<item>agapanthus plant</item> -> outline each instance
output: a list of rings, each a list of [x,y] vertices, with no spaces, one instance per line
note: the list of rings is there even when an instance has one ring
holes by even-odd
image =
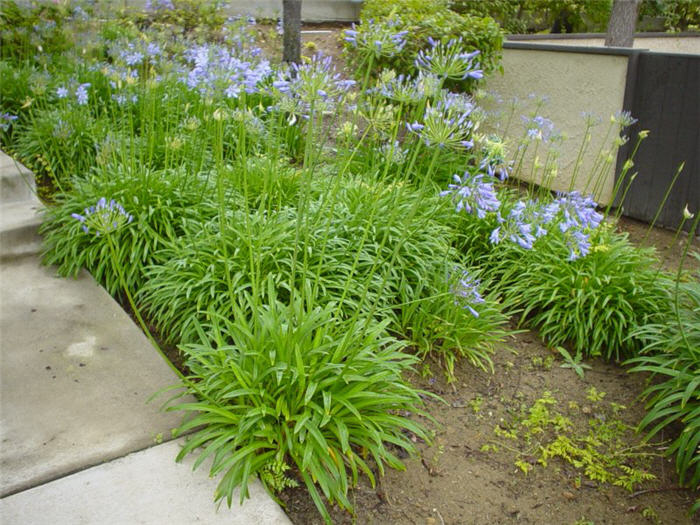
[[[415,61],[416,67],[421,71],[435,75],[443,79],[462,80],[483,78],[483,71],[475,58],[480,54],[479,50],[466,52],[464,44],[461,38],[448,40],[447,44],[428,36],[429,49],[419,51]]]
[[[471,138],[475,125],[474,121],[470,118],[475,107],[466,96],[446,93],[433,105],[427,104],[422,123],[416,121],[412,123],[407,123],[406,127],[408,131],[420,137],[427,146],[436,146],[440,148],[465,149],[471,148],[474,144]]]
[[[277,99],[276,109],[292,115],[308,118],[312,111],[317,114],[333,112],[337,104],[346,97],[349,89],[355,84],[354,80],[344,79],[337,71],[330,56],[324,56],[317,54],[306,64],[292,64],[289,69],[280,71],[276,79],[272,84],[272,93]]]
[[[403,25],[399,17],[385,20],[378,22],[371,20],[362,23],[358,26],[353,24],[351,29],[344,31],[344,40],[353,47],[357,48],[362,54],[375,57],[392,57],[401,52],[406,43],[406,38],[409,31],[398,31],[396,27],[402,27]]]
[[[95,206],[91,206],[85,209],[83,214],[74,213],[70,215],[82,224],[82,228],[84,232],[89,233],[92,231],[98,236],[114,232],[118,230],[123,226],[132,222],[133,216],[126,212],[122,206],[113,200],[107,201],[105,197],[101,197]]]

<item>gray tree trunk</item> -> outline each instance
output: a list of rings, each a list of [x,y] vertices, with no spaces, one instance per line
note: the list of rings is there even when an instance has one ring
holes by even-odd
[[[610,18],[608,24],[605,46],[612,47],[632,47],[634,39],[638,10],[641,0],[614,0]]]
[[[301,57],[301,8],[302,0],[283,0],[283,61],[289,63],[300,63]]]

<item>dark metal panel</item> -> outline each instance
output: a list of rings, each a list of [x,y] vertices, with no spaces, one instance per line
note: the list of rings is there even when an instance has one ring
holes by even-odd
[[[649,222],[654,218],[680,163],[685,161],[685,166],[669,195],[666,204],[657,221],[657,225],[675,229],[681,224],[683,208],[687,205],[692,212],[700,212],[700,56],[642,52],[637,57],[635,86],[628,86],[625,107],[639,121],[628,131],[633,141],[640,130],[649,130],[650,134],[637,153],[634,169],[638,174],[623,204],[623,213],[628,216]],[[618,160],[618,175],[621,167],[624,158]],[[623,149],[630,154],[631,146]]]

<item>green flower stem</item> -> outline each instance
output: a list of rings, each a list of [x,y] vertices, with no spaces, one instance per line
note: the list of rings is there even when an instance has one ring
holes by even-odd
[[[700,210],[696,210],[695,214],[696,216],[688,233],[688,239],[679,263],[679,266],[675,281],[674,306],[676,320],[678,324],[680,333],[687,349],[692,350],[692,348],[687,338],[685,328],[680,315],[680,298],[679,288],[683,265],[687,256],[700,222]]]

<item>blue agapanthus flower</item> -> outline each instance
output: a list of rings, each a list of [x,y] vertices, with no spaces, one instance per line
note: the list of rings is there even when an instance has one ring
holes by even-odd
[[[451,292],[455,298],[455,304],[460,305],[471,313],[475,317],[479,318],[479,313],[472,305],[486,302],[479,291],[480,281],[470,275],[468,271],[463,269],[457,268],[460,273],[458,278],[451,288]]]
[[[88,102],[88,89],[91,84],[89,83],[83,83],[78,86],[75,93],[78,105],[86,105]]]
[[[97,205],[86,208],[82,214],[74,213],[70,216],[77,220],[82,224],[82,228],[85,233],[89,233],[92,228],[96,236],[115,232],[123,226],[132,222],[134,217],[126,212],[122,206],[113,200],[108,201],[103,197],[98,200]]]
[[[18,119],[18,116],[8,113],[2,113],[0,116],[0,128],[4,131],[8,131],[14,121]]]
[[[448,185],[448,189],[440,193],[440,196],[450,196],[455,206],[455,211],[460,212],[463,210],[467,213],[475,215],[480,218],[485,218],[488,213],[496,212],[500,209],[501,203],[498,198],[496,190],[492,181],[488,180],[484,174],[480,173],[472,176],[467,170],[463,176],[453,174],[453,183]]]
[[[480,53],[479,49],[467,53],[466,47],[461,38],[452,39],[445,43],[428,36],[429,49],[420,50],[415,61],[416,67],[420,70],[437,76],[444,79],[448,78],[454,80],[481,79],[484,75],[476,58]]]

